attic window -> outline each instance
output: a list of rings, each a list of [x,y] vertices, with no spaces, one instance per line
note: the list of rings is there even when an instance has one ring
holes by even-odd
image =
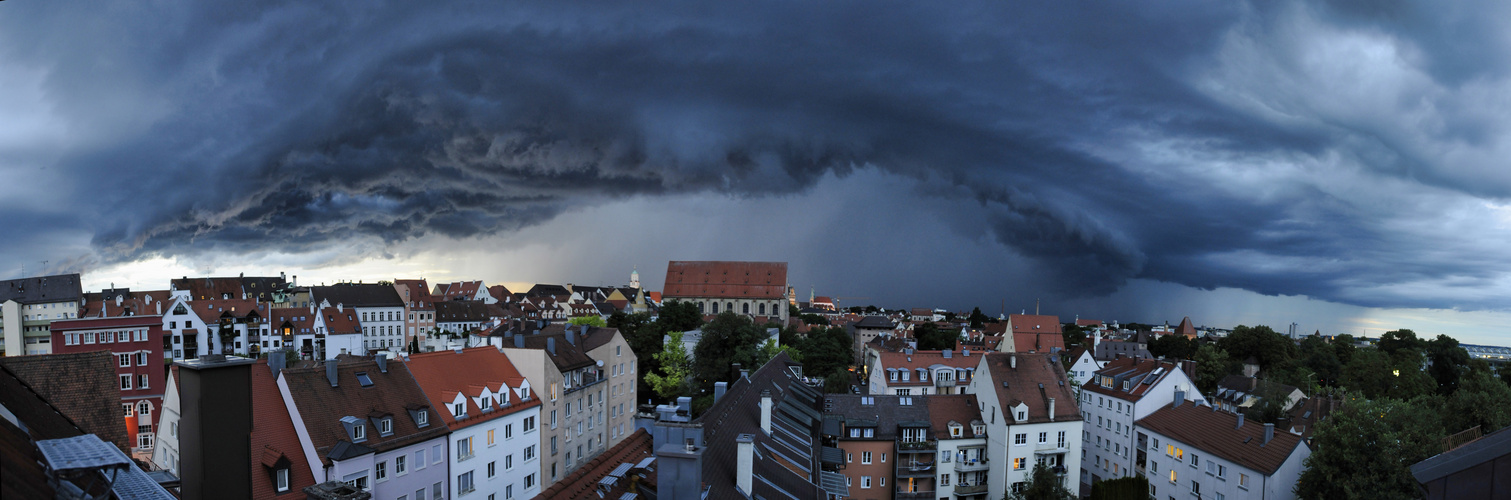
[[[378,420],[378,431],[381,436],[387,436],[393,434],[393,426],[392,417],[384,417]]]
[[[367,372],[356,372],[359,383],[362,387],[370,387],[374,384],[368,375]]]

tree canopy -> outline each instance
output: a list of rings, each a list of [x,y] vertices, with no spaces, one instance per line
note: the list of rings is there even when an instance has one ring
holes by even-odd
[[[720,314],[702,328],[702,336],[695,349],[693,362],[694,392],[710,391],[714,383],[720,381],[733,381],[736,377],[731,368],[735,362],[750,370],[756,369],[757,351],[766,336],[765,328],[754,324],[749,317],[727,311]]]
[[[1410,473],[1409,466],[1442,451],[1441,439],[1444,435],[1440,409],[1431,405],[1388,398],[1372,400],[1354,397],[1349,399],[1343,407],[1318,425],[1313,441],[1313,452],[1305,462],[1306,469],[1296,487],[1296,492],[1300,498],[1342,498],[1411,499],[1418,498],[1417,483]]]
[[[567,322],[571,325],[585,325],[597,327],[602,327],[607,326],[606,320],[599,316],[583,316],[581,317],[576,317],[572,318]]]
[[[935,323],[925,322],[914,327],[913,335],[916,341],[918,350],[939,350],[954,349],[958,336],[957,332],[941,329]]]
[[[1017,493],[1009,489],[1004,496],[1004,500],[1073,500],[1075,497],[1063,483],[1063,478],[1059,477],[1050,467],[1040,464],[1035,464],[1026,482]]]

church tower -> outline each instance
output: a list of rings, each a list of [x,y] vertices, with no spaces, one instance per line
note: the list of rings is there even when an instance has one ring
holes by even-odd
[[[633,269],[630,278],[629,287],[637,289],[641,287],[639,275],[637,269]]]

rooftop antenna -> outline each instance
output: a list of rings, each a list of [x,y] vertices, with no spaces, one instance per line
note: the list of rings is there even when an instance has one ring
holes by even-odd
[[[43,260],[41,261],[42,265],[42,272],[45,273],[46,271],[48,262],[51,262],[48,260]]]
[[[1040,311],[1039,310],[1039,300],[1040,299],[1036,298],[1036,315],[1039,315]]]

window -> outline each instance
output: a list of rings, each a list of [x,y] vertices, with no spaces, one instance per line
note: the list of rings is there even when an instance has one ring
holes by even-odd
[[[1225,478],[1226,468],[1224,465],[1219,464],[1217,467],[1217,474],[1216,474],[1218,478]]]
[[[361,471],[344,477],[343,482],[350,486],[364,491],[368,489],[368,480],[367,471]]]
[[[131,354],[118,354],[118,367],[131,367]]]
[[[1066,448],[1066,431],[1059,431],[1057,441],[1057,448]]]
[[[359,441],[365,440],[365,425],[358,424],[353,427],[353,435],[354,441]]]
[[[504,466],[505,470],[512,470],[513,468],[512,454],[505,456],[504,462]]]
[[[1192,482],[1192,493],[1200,497],[1200,483],[1194,480]]]
[[[442,500],[443,496],[442,491],[443,487],[441,482],[436,482],[432,484],[431,492],[432,490],[432,500]]]
[[[129,374],[122,374],[124,375],[119,375],[120,389],[123,390],[132,390],[132,376]]]
[[[467,438],[459,439],[457,441],[457,460],[460,461],[473,457],[471,446],[472,437]]]
[[[536,475],[534,474],[530,474],[525,477],[524,486],[527,490],[530,488],[534,487],[535,483]]]
[[[861,464],[872,464],[872,452],[868,451],[862,451],[862,459]]]
[[[491,446],[495,444],[495,431],[491,429],[486,432],[487,440],[487,444]]]
[[[125,417],[130,417],[134,415],[135,404],[130,403],[122,404]]]
[[[464,494],[475,490],[474,488],[472,471],[469,471],[458,476],[458,492]]]
[[[1176,470],[1172,468],[1169,472],[1169,481],[1174,484],[1177,480],[1177,472]]]
[[[536,446],[532,445],[525,448],[523,458],[525,461],[529,461],[535,459],[535,447]]]
[[[375,479],[378,481],[383,481],[387,479],[387,461],[380,461],[375,464]]]
[[[396,475],[403,475],[407,472],[406,467],[407,459],[407,455],[400,455],[394,458],[394,471]]]
[[[1167,456],[1175,456],[1175,449],[1173,445],[1171,445],[1167,444],[1166,449]]]
[[[940,475],[939,484],[941,486],[950,486],[950,474],[946,473]]]
[[[428,411],[423,408],[416,413],[416,422],[418,427],[423,427],[428,425]]]
[[[1022,470],[1025,468],[1026,458],[1013,458],[1013,470]]]
[[[137,366],[146,366],[148,361],[148,356],[146,352],[140,352],[136,354],[137,360]]]
[[[1027,441],[1027,433],[1019,433],[1015,434],[1014,441],[1014,445],[1025,445]]]
[[[1048,440],[1047,435],[1048,437],[1048,432],[1040,432],[1038,436],[1038,444],[1047,444]]]
[[[1199,461],[1197,454],[1194,453],[1189,456],[1191,457],[1190,464],[1191,467],[1194,468],[1198,467]]]
[[[535,430],[536,418],[532,416],[524,418],[523,428],[523,432],[530,432]]]
[[[871,488],[871,476],[862,476],[861,481],[861,488]]]
[[[433,446],[431,452],[432,464],[440,464],[443,459],[442,445],[438,444]]]
[[[558,425],[557,414],[558,416],[557,410],[552,410],[550,414],[551,415],[550,422],[551,429],[556,429]]]
[[[424,458],[424,449],[415,452],[415,461],[414,459],[416,469],[422,469],[426,467],[426,462]]]
[[[486,467],[486,477],[491,478],[495,476],[496,470],[496,462],[489,462]]]
[[[290,487],[289,468],[281,468],[276,470],[275,486],[277,492],[285,492],[289,491]]]
[[[378,427],[381,436],[386,436],[392,433],[392,419],[389,417],[385,417],[380,419],[379,418]]]
[[[1239,475],[1239,487],[1247,489],[1249,482],[1248,475],[1241,473]]]

